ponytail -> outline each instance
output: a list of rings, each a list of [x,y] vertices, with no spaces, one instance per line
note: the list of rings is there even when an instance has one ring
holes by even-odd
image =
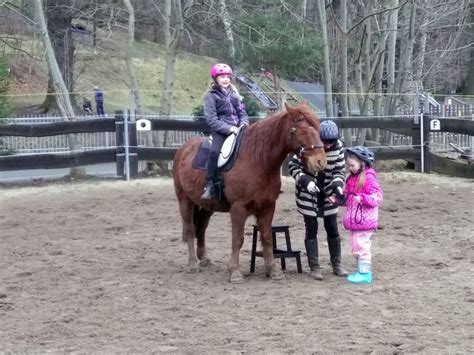
[[[234,91],[234,92],[239,100],[239,101],[243,101],[243,97],[240,94],[236,86],[231,83],[229,84],[231,85],[229,85],[232,91]]]
[[[358,174],[357,187],[357,191],[360,191],[363,187],[365,183],[366,179],[366,175],[365,168],[363,168],[361,172]]]

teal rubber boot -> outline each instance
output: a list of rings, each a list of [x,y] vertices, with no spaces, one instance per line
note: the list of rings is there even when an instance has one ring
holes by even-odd
[[[372,283],[372,281],[371,262],[366,260],[358,260],[358,271],[348,276],[347,279],[350,282],[360,284],[368,284]]]
[[[372,283],[372,272],[364,273],[357,272],[353,274],[350,274],[347,278],[348,281],[353,283],[362,284],[368,284]]]

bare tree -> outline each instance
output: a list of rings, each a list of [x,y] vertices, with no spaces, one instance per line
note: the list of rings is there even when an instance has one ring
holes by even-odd
[[[226,37],[229,43],[229,55],[231,59],[232,64],[234,64],[235,56],[235,46],[232,28],[232,20],[227,9],[226,1],[224,0],[219,0],[219,4],[221,9],[220,14],[221,19],[224,26]]]
[[[74,91],[74,53],[75,47],[71,31],[73,14],[72,7],[72,1],[68,0],[59,5],[56,1],[51,0],[47,0],[46,5],[47,11],[46,11],[48,27],[48,31],[57,62],[64,80],[65,85],[69,92]],[[56,101],[52,95],[47,95],[45,100],[41,105],[41,112],[53,111],[56,107]],[[51,77],[48,83],[48,94],[56,92]],[[74,104],[74,98],[72,95],[70,98],[72,104]],[[60,107],[57,108],[61,111]]]
[[[39,30],[42,37],[46,53],[46,60],[48,65],[50,77],[54,91],[57,104],[63,118],[68,121],[73,121],[75,115],[70,101],[69,92],[66,86],[56,59],[49,35],[44,14],[41,0],[34,0],[35,16],[37,18]],[[69,135],[68,139],[71,151],[77,151],[82,149],[76,135]],[[71,169],[70,175],[75,177],[80,176],[85,174],[85,168],[76,167]]]
[[[340,95],[341,112],[343,117],[349,117],[349,107],[348,102],[349,98],[348,75],[348,42],[347,27],[348,23],[347,4],[347,0],[342,0],[340,5],[341,7],[342,24],[341,33],[342,36],[341,41],[341,89],[342,93]],[[352,146],[352,136],[350,130],[346,129],[344,132],[344,138],[347,146]]]
[[[326,13],[325,1],[321,1],[317,0],[319,17],[320,22],[322,39],[323,43],[323,58],[324,66],[323,73],[325,93],[324,95],[325,101],[326,115],[330,117],[334,116],[333,110],[332,95],[332,80],[330,64],[329,45],[328,41]]]
[[[184,24],[183,13],[181,4],[181,0],[165,0],[165,26],[164,30],[166,53],[162,100],[160,108],[160,113],[164,115],[169,115],[171,114],[174,101],[173,98],[174,93],[175,71],[177,57],[179,45],[182,39]],[[171,25],[174,18],[174,26]]]
[[[466,79],[466,83],[465,85],[467,94],[474,95],[474,44],[471,43],[469,64],[468,69],[468,75]],[[468,33],[472,40],[474,37],[474,2],[471,2],[469,9],[470,13],[470,18],[469,22]]]
[[[144,115],[144,110],[141,101],[139,86],[135,71],[133,62],[134,46],[135,22],[135,12],[130,0],[123,0],[125,6],[127,10],[129,15],[128,24],[128,43],[126,57],[127,68],[128,70],[131,87],[131,91],[134,104],[139,115]]]

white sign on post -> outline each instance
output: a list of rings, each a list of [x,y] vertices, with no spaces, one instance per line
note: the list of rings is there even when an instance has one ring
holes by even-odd
[[[433,131],[439,131],[441,129],[441,125],[439,120],[437,119],[433,119],[431,120],[430,121],[430,130]]]
[[[145,119],[140,119],[136,121],[136,127],[137,131],[150,131],[151,129],[151,123],[149,120]]]

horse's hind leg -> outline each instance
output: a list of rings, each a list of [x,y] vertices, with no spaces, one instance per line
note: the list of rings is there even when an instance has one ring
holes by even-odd
[[[197,257],[200,261],[200,266],[207,266],[211,264],[211,260],[208,258],[206,249],[205,240],[205,233],[209,223],[210,217],[212,216],[213,212],[194,206],[194,223],[195,233],[197,241]]]
[[[189,272],[193,273],[199,270],[197,263],[195,248],[194,244],[195,230],[193,219],[193,215],[195,204],[191,200],[184,196],[178,197],[179,203],[179,208],[182,219],[183,228],[182,233],[182,238],[183,242],[187,242],[188,248],[188,266]]]

